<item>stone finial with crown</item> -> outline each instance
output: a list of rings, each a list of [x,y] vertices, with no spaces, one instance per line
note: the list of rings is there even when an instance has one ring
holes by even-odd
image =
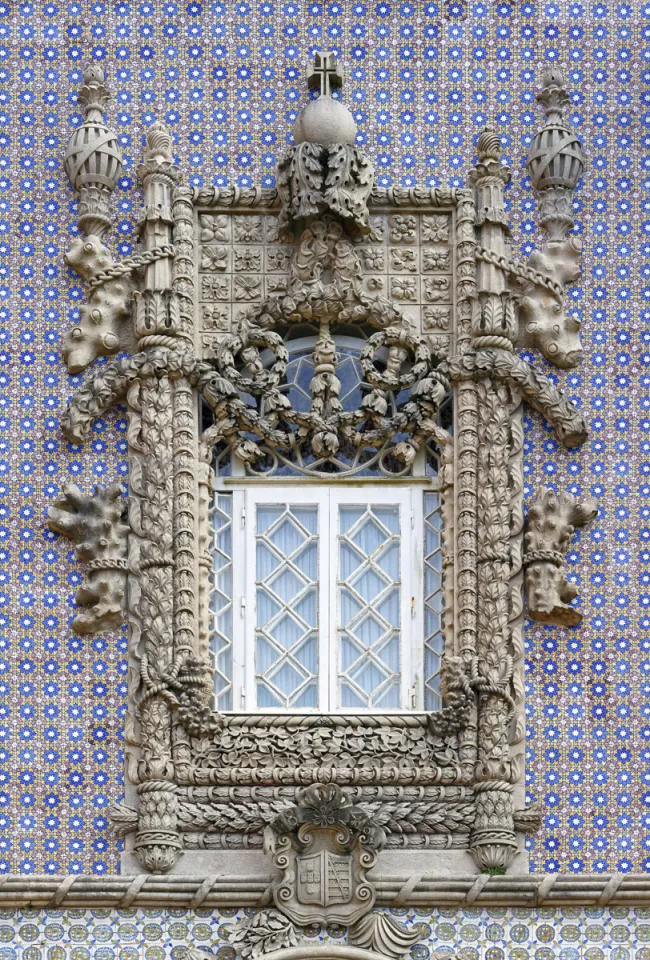
[[[342,87],[343,76],[332,51],[318,51],[307,73],[308,86],[319,91],[318,98],[309,102],[302,108],[294,126],[294,145],[280,162],[278,169],[278,191],[283,202],[281,217],[286,229],[300,231],[309,220],[327,213],[334,215],[353,234],[369,234],[367,202],[373,185],[374,170],[371,163],[355,145],[357,127],[351,112],[341,101],[332,97],[332,91]]]

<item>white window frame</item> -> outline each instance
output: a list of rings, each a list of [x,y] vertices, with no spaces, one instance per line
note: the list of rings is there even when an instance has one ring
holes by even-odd
[[[344,714],[368,713],[395,714],[423,710],[424,565],[423,556],[424,522],[424,492],[433,492],[430,487],[420,484],[367,483],[354,485],[309,483],[303,487],[278,482],[244,485],[239,488],[228,485],[228,492],[232,492],[233,524],[232,550],[233,578],[233,635],[232,642],[233,686],[233,713],[290,714]],[[317,505],[319,512],[319,581],[329,583],[329,598],[319,589],[319,706],[313,709],[256,707],[256,670],[246,666],[255,664],[256,598],[255,567],[256,510],[258,504],[276,504]],[[400,614],[401,646],[401,707],[390,710],[375,708],[343,708],[338,705],[338,641],[337,612],[339,591],[338,580],[338,509],[340,505],[392,504],[400,505]],[[324,510],[330,519],[327,531],[323,529]],[[412,584],[419,584],[418,590],[413,593]]]

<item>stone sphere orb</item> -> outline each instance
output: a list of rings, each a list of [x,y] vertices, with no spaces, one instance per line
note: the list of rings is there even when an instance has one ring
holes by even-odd
[[[321,97],[306,105],[299,115],[294,126],[294,139],[295,143],[309,142],[330,145],[340,143],[354,145],[357,129],[356,124],[349,110],[340,102],[328,97]]]

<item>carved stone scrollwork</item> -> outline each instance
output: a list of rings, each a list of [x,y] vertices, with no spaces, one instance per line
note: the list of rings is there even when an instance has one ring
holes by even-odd
[[[88,566],[85,581],[76,593],[76,602],[83,610],[73,618],[72,627],[79,634],[94,633],[118,628],[123,623],[123,604],[127,573],[127,545],[128,527],[124,521],[127,503],[123,498],[124,491],[120,483],[107,486],[96,485],[91,495],[84,494],[75,484],[64,487],[64,496],[48,509],[48,525],[51,530],[61,534],[77,544],[76,551],[77,557]]]
[[[592,498],[579,503],[570,493],[557,493],[549,487],[540,487],[529,509],[525,533],[526,549],[524,556],[528,602],[528,615],[538,622],[563,626],[577,626],[582,620],[582,613],[568,604],[577,596],[577,587],[565,579],[563,571],[564,556],[576,528],[587,525],[597,514],[597,504]]]

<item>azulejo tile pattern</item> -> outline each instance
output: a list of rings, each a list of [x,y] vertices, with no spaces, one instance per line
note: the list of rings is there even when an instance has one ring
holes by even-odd
[[[428,928],[422,942],[411,948],[412,960],[429,960],[434,951],[471,960],[650,960],[650,910],[646,908],[500,908],[396,909],[389,911],[405,924],[419,923]],[[214,952],[218,960],[235,960],[235,951],[228,941],[228,934],[246,914],[242,911],[224,909],[220,911],[171,909],[108,910],[54,909],[44,910],[0,910],[0,960],[175,960],[187,944]],[[307,931],[311,942],[343,943],[344,930],[311,928]]]
[[[588,619],[575,631],[527,626],[530,795],[547,806],[543,829],[530,848],[536,870],[650,870],[650,243],[648,129],[650,118],[650,6],[641,0],[408,0],[104,0],[0,0],[0,670],[0,871],[103,873],[117,870],[118,844],[107,827],[106,804],[122,792],[121,734],[126,685],[126,635],[79,639],[68,628],[79,572],[66,543],[45,530],[45,509],[66,481],[89,484],[125,475],[125,418],[119,412],[96,425],[90,445],[78,450],[62,441],[57,418],[78,378],[68,378],[58,353],[63,331],[76,320],[83,290],[61,260],[74,227],[74,199],[62,169],[63,147],[79,118],[74,95],[86,60],[103,60],[115,97],[109,111],[124,153],[125,171],[116,193],[114,243],[116,254],[129,254],[141,199],[134,167],[141,156],[145,126],[161,117],[173,132],[178,160],[192,184],[270,185],[304,95],[303,66],[316,46],[334,48],[348,71],[344,95],[358,119],[359,142],[375,161],[379,185],[462,184],[482,125],[490,119],[502,137],[514,177],[508,196],[515,254],[528,252],[535,239],[534,205],[522,160],[540,117],[533,100],[544,61],[563,65],[572,95],[571,121],[583,140],[589,171],[576,200],[578,228],[585,242],[583,280],[570,294],[583,323],[587,357],[577,372],[551,372],[586,412],[592,438],[579,452],[560,451],[546,426],[531,415],[526,422],[527,493],[541,481],[598,497],[601,510],[596,523],[575,539],[569,560]],[[491,943],[489,957],[546,958],[551,939],[573,959],[579,941],[598,960],[614,949],[588,933],[602,926],[599,914],[521,916],[505,925],[502,914],[469,911],[457,935],[478,943],[478,928]],[[66,919],[54,914],[36,937],[29,913],[2,921],[0,957],[57,957],[58,942],[85,926],[69,912]],[[187,915],[92,917],[88,930],[107,945],[93,956],[128,958],[130,948],[119,927],[160,926],[171,943]],[[647,916],[609,912],[611,929],[630,930],[617,959],[647,939]],[[448,944],[442,910],[436,919],[437,938]],[[191,918],[195,932],[220,920]],[[86,957],[90,947],[80,940],[71,956]],[[163,956],[153,937],[146,957]]]

